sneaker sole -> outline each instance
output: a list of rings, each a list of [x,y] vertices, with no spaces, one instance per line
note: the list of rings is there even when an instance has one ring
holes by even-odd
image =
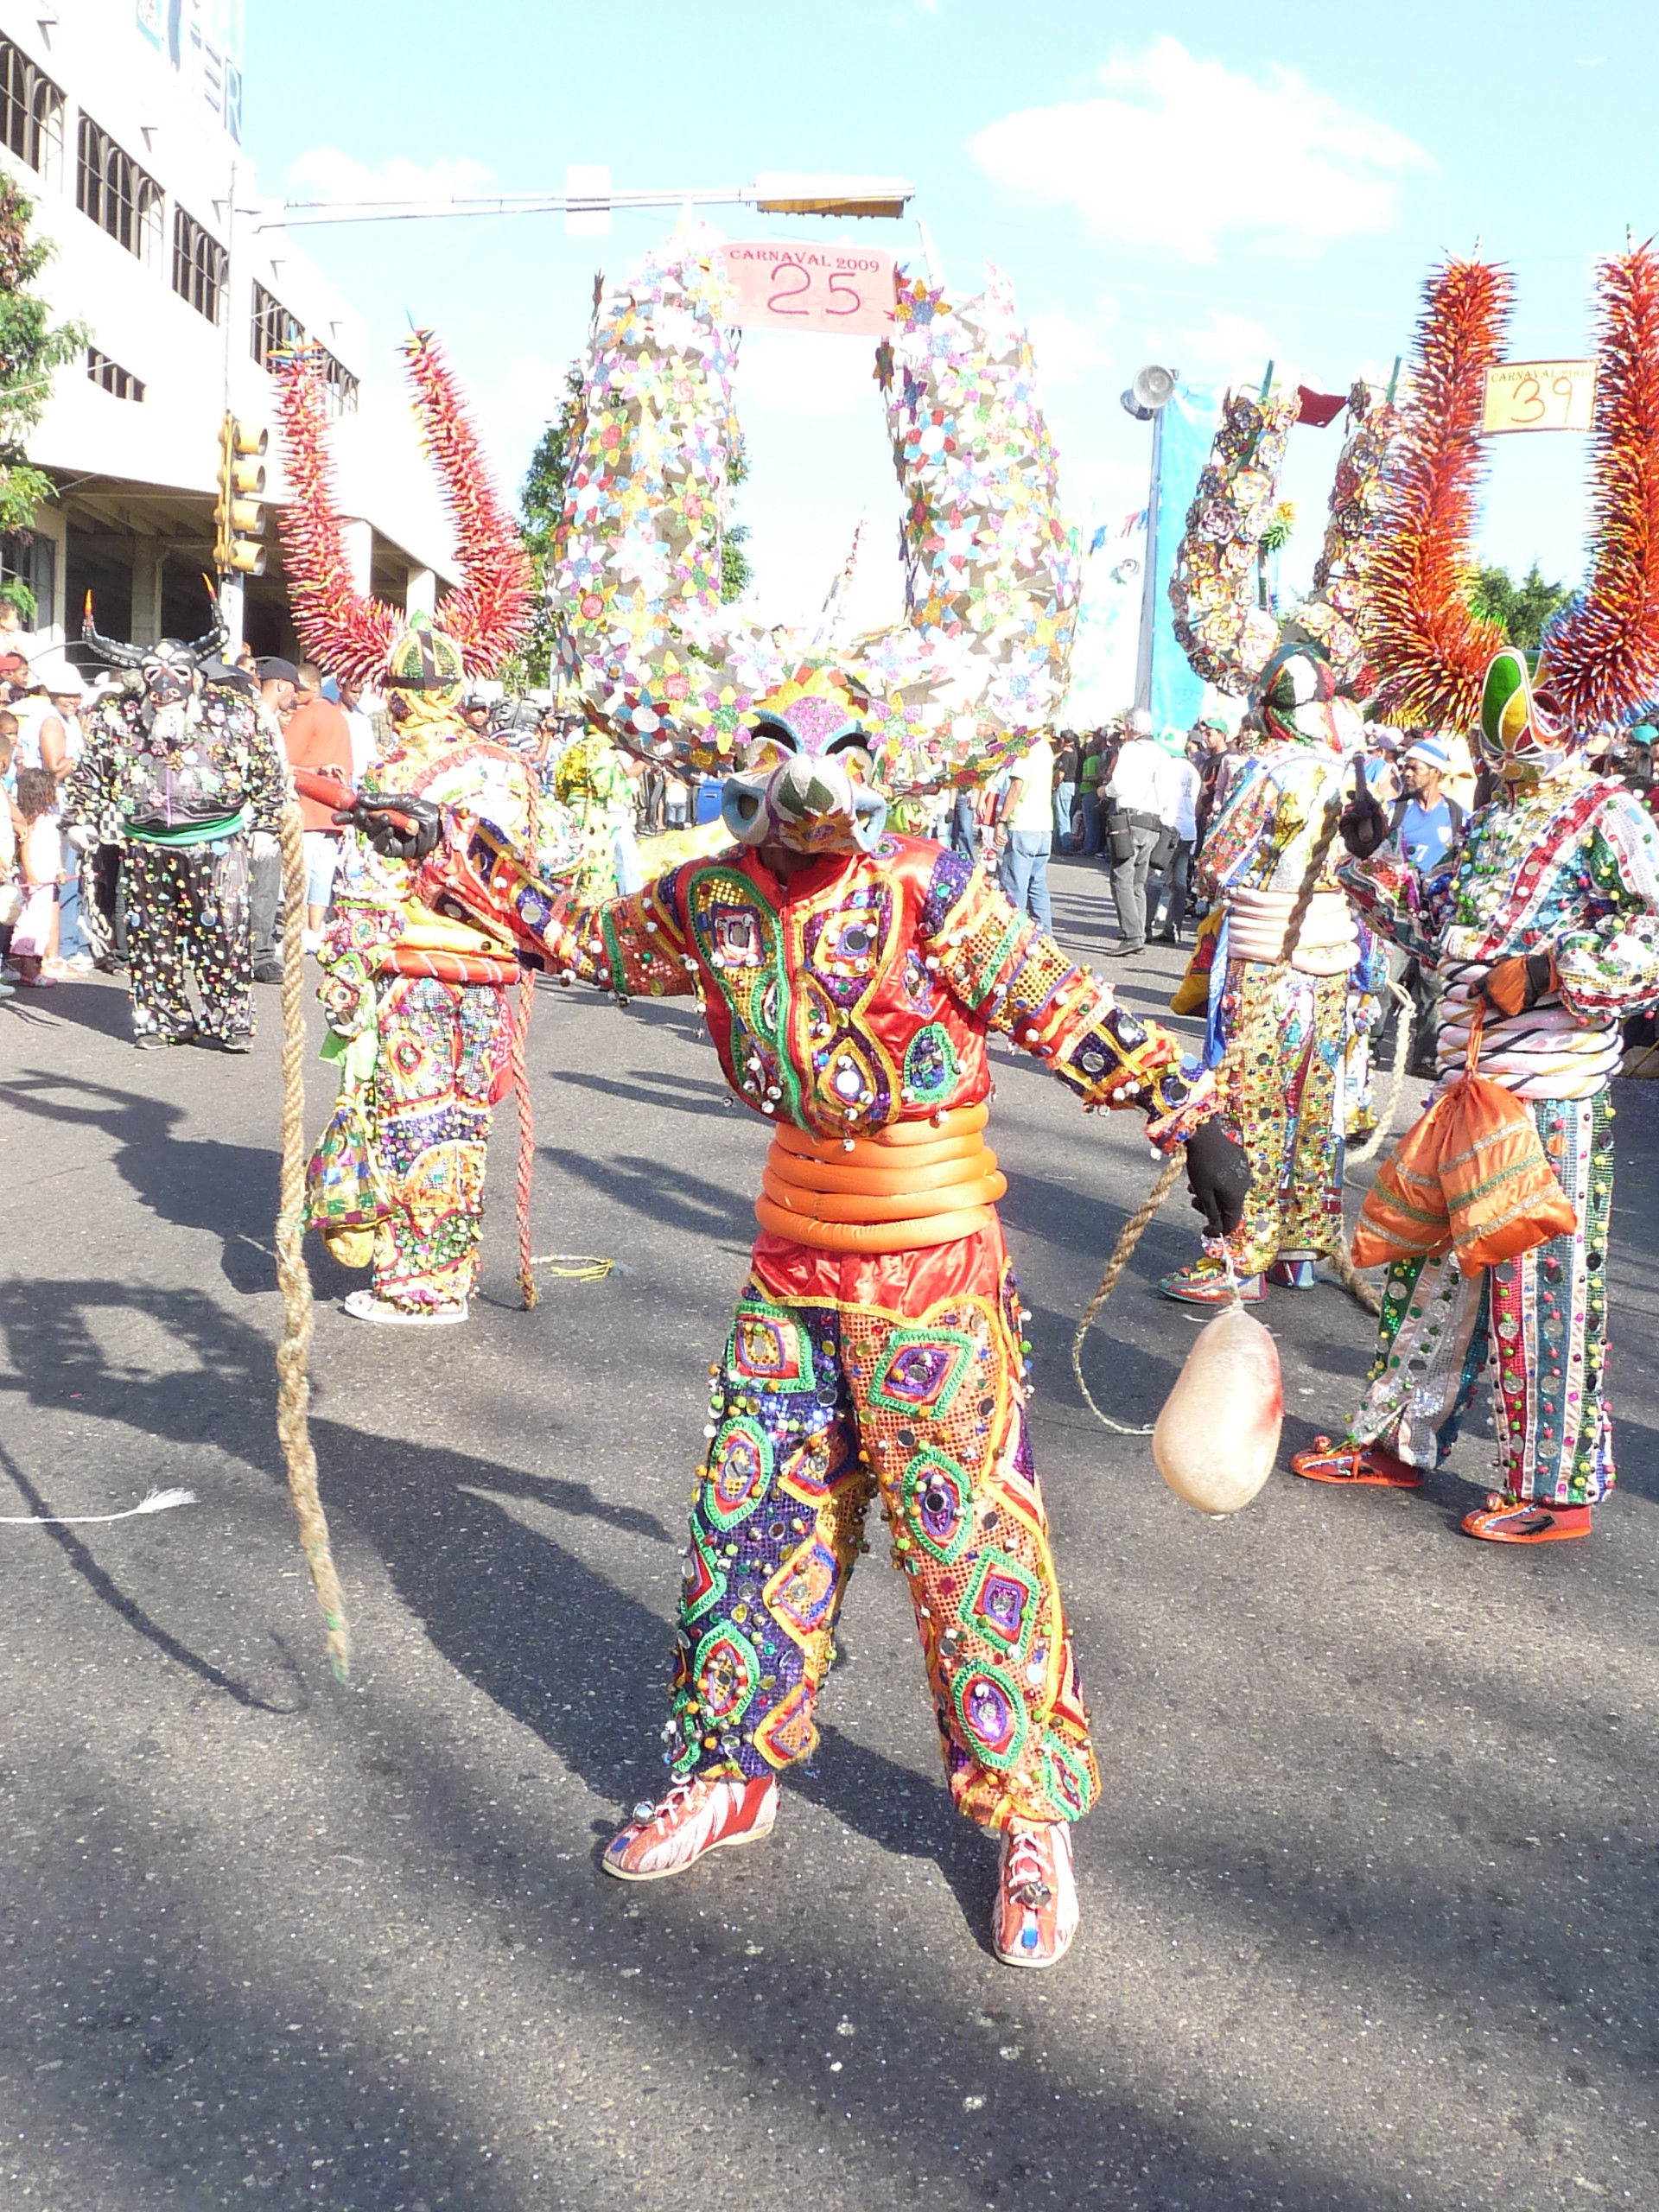
[[[1420,1476],[1415,1480],[1373,1473],[1351,1475],[1309,1469],[1297,1466],[1293,1463],[1292,1471],[1300,1478],[1311,1480],[1338,1487],[1380,1487],[1414,1491],[1423,1487],[1425,1478]]]
[[[1590,1526],[1562,1529],[1555,1526],[1531,1534],[1507,1534],[1471,1526],[1469,1519],[1462,1523],[1463,1532],[1479,1541],[1519,1547],[1527,1547],[1556,1541],[1584,1540],[1593,1533]]]
[[[347,1317],[375,1325],[414,1326],[418,1327],[461,1325],[469,1319],[468,1310],[422,1314],[397,1312],[383,1313],[365,1313],[356,1311],[343,1304],[341,1310]]]
[[[776,1813],[764,1826],[757,1826],[721,1837],[704,1847],[696,1856],[678,1865],[652,1870],[633,1871],[619,1866],[605,1856],[600,1862],[604,1872],[616,1878],[632,1882],[652,1882],[687,1872],[717,1850],[759,1842],[770,1835],[776,1823]]]

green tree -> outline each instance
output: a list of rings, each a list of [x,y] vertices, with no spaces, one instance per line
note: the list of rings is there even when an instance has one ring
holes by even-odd
[[[1572,587],[1544,579],[1535,559],[1524,579],[1518,583],[1501,564],[1478,567],[1469,594],[1469,604],[1477,616],[1499,624],[1510,645],[1535,650],[1549,621],[1573,597]]]
[[[38,506],[57,496],[51,478],[27,461],[27,439],[39,422],[49,396],[54,372],[73,358],[88,341],[85,327],[75,322],[52,325],[48,302],[30,288],[50,257],[50,245],[30,238],[34,205],[10,179],[0,175],[0,533],[29,533]],[[24,622],[33,621],[36,611],[32,593],[16,579],[0,590],[17,604]]]
[[[543,428],[519,490],[522,536],[531,560],[535,584],[535,614],[531,636],[504,671],[509,689],[546,688],[550,684],[554,630],[553,612],[547,595],[547,576],[563,510],[573,442],[578,435],[582,410],[583,378],[579,360],[568,367],[559,413]],[[751,566],[742,549],[749,533],[746,524],[728,528],[721,546],[721,601],[726,604],[741,597],[751,581]],[[729,488],[742,484],[747,474],[746,453],[740,435],[731,454],[727,478]]]
[[[747,524],[738,524],[727,527],[721,543],[721,602],[728,604],[741,598],[753,579],[753,568],[743,549],[750,533]],[[748,470],[745,444],[739,434],[729,458],[727,479],[728,492],[734,490],[747,480]]]

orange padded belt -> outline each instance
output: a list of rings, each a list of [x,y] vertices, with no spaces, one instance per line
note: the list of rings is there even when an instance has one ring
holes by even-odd
[[[976,1233],[992,1224],[991,1206],[1007,1186],[981,1135],[989,1116],[983,1104],[944,1114],[938,1122],[903,1122],[869,1136],[821,1140],[790,1126],[775,1129],[755,1211],[763,1229],[817,1249],[881,1254],[933,1246]]]

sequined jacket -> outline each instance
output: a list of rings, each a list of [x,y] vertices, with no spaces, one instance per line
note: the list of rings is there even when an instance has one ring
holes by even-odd
[[[1345,770],[1342,759],[1325,750],[1291,742],[1249,757],[1230,783],[1224,803],[1209,826],[1198,863],[1198,880],[1205,896],[1222,896],[1243,889],[1297,893],[1301,887],[1332,797],[1338,793]],[[1339,844],[1324,863],[1315,889],[1335,890],[1334,862],[1342,855]]]
[[[1461,1062],[1475,987],[1499,960],[1548,950],[1554,955],[1558,984],[1540,1007],[1505,1020],[1484,1013],[1479,1065],[1524,1096],[1581,1096],[1599,1085],[1618,1062],[1618,1023],[1659,1003],[1659,828],[1627,789],[1574,763],[1560,775],[1516,793],[1506,788],[1468,822],[1459,840],[1434,874],[1423,874],[1407,861],[1393,839],[1367,861],[1348,860],[1338,869],[1343,885],[1369,925],[1441,976],[1445,985],[1440,1061],[1448,1073]]]
[[[285,792],[285,764],[279,733],[255,703],[230,689],[208,686],[188,700],[148,713],[143,695],[122,694],[105,701],[85,721],[86,747],[64,785],[60,812],[64,823],[89,823],[106,843],[162,836],[198,825],[241,820],[247,828],[266,831],[276,829]]]
[[[751,1108],[823,1137],[865,1133],[984,1100],[991,1089],[987,1035],[996,1029],[1045,1062],[1091,1106],[1141,1106],[1154,1144],[1171,1147],[1214,1110],[1213,1078],[1182,1058],[1175,1039],[1119,1007],[1108,986],[1078,966],[958,856],[926,840],[888,835],[873,855],[826,855],[784,881],[747,849],[690,861],[634,893],[584,906],[537,879],[508,842],[486,825],[452,817],[445,842],[423,865],[423,894],[440,907],[510,930],[563,981],[585,980],[627,996],[697,995],[728,1084]]]

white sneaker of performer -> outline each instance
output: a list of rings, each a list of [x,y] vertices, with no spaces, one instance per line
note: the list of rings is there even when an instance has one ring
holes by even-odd
[[[1000,1961],[1012,1967],[1039,1968],[1055,1965],[1068,1949],[1081,1919],[1069,1825],[1062,1822],[1010,1826],[1003,1836],[992,1948]]]
[[[342,1302],[342,1310],[352,1318],[389,1325],[430,1326],[463,1323],[469,1318],[467,1301],[423,1309],[404,1309],[378,1299],[372,1290],[365,1288],[350,1293]]]
[[[710,1850],[757,1841],[769,1834],[775,1821],[779,1794],[776,1777],[752,1779],[698,1775],[675,1785],[658,1804],[636,1806],[634,1821],[620,1831],[607,1848],[601,1862],[607,1872],[627,1880],[656,1880],[686,1869]]]

